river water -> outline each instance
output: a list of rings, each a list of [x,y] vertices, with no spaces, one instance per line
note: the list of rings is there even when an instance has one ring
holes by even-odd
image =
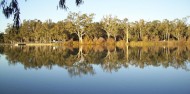
[[[132,94],[136,93],[143,94],[190,94],[190,48],[186,47],[169,47],[171,48],[163,47],[129,47],[129,46],[122,48],[115,47],[111,47],[91,46],[92,47],[83,46],[78,48],[57,46],[0,46],[0,94]]]

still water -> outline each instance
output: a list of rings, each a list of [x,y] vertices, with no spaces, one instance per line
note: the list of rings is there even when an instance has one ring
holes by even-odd
[[[171,48],[163,47],[123,47],[125,48],[109,47],[93,46],[89,47],[85,46],[82,46],[78,48],[69,47],[65,47],[41,46],[33,47],[21,46],[17,47],[13,46],[0,46],[0,94],[68,94],[130,94],[134,93],[147,94],[190,94],[190,48],[186,47],[169,47]]]

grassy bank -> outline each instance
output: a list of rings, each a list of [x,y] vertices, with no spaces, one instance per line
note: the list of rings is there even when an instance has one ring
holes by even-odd
[[[49,46],[54,45],[54,43],[26,43],[27,46]]]
[[[148,46],[146,47],[155,46],[165,46],[170,47],[185,46],[190,46],[190,42],[186,41],[134,41],[127,43],[124,41],[123,40],[115,42],[116,41],[109,40],[107,41],[100,41],[102,42],[95,41],[97,42],[89,41],[84,41],[83,44],[82,44],[77,41],[69,41],[58,43],[23,43],[24,45],[31,46],[50,46],[54,45],[59,46],[67,46],[78,47],[80,45],[93,45],[91,46],[95,45],[108,46],[115,46],[123,48],[124,47],[127,45],[133,47],[144,47]],[[19,45],[17,44],[3,44],[1,43],[0,45]]]
[[[137,42],[130,42],[129,45],[133,47],[136,46],[140,46],[138,47],[145,46],[165,46],[170,47],[183,46],[190,46],[190,42],[184,41],[146,41],[148,42],[143,41],[139,41]]]

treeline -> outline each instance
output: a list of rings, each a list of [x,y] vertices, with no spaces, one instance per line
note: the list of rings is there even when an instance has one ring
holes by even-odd
[[[59,21],[56,23],[51,20],[48,20],[44,22],[42,22],[39,20],[23,20],[22,24],[18,30],[12,27],[11,23],[5,31],[5,34],[0,36],[1,37],[1,42],[10,43],[23,42],[30,43],[28,42],[37,43],[41,43],[64,42],[72,40],[77,41],[81,43],[85,43],[86,41],[90,42],[105,41],[112,41],[114,42],[122,40],[128,43],[128,42],[135,41],[180,41],[178,40],[186,41],[190,40],[190,25],[186,22],[188,21],[188,17],[181,19],[169,20],[165,19],[162,21],[157,20],[149,21],[145,21],[142,19],[138,21],[133,22],[129,22],[127,18],[123,19],[120,19],[116,17],[112,17],[111,15],[103,17],[101,21],[99,22],[93,22],[94,14],[88,14],[74,13],[70,12],[67,17],[67,18],[62,21]]]
[[[165,68],[172,67],[176,69],[183,69],[190,72],[189,68],[190,54],[190,47],[181,47],[183,46],[167,48],[161,47],[133,47],[135,48],[129,47],[123,49],[112,47],[102,49],[102,51],[100,47],[91,46],[90,48],[86,48],[86,46],[81,46],[78,48],[66,48],[63,46],[56,47],[50,46],[17,46],[19,47],[13,46],[0,46],[0,54],[5,54],[6,58],[9,62],[9,63],[14,65],[19,63],[23,65],[26,69],[34,68],[35,69],[39,69],[43,67],[50,69],[54,66],[58,66],[67,69],[70,74],[72,75],[76,75],[91,74],[96,73],[93,67],[93,65],[98,65],[102,67],[101,69],[107,72],[110,72],[117,71],[122,68],[126,68],[130,66],[133,66],[141,68],[145,68],[150,66],[159,67],[163,67]],[[95,50],[98,49],[100,50]]]

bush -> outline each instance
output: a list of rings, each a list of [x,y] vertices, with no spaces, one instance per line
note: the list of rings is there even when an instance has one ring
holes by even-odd
[[[101,37],[99,38],[95,41],[95,44],[100,45],[100,44],[104,44],[105,43],[105,39]]]
[[[122,40],[121,40],[117,42],[116,41],[116,46],[120,48],[124,48],[126,45],[126,41]]]
[[[115,40],[113,38],[109,38],[108,40],[107,38],[106,44],[109,45],[115,45]]]

